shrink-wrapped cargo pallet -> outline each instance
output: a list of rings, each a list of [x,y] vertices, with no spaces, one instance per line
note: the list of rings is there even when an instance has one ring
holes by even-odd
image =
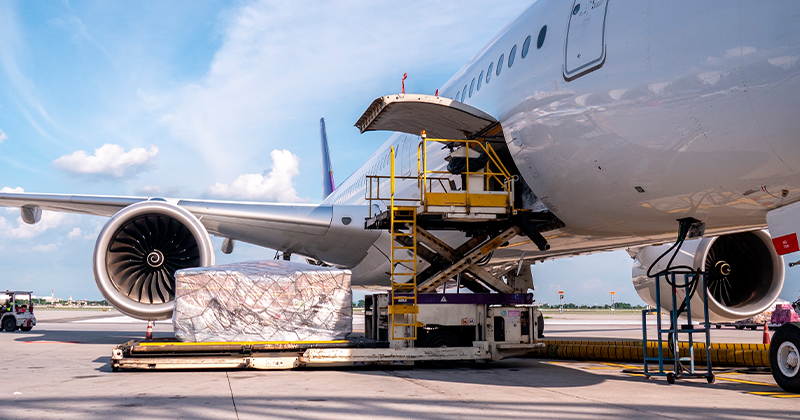
[[[350,285],[350,271],[279,260],[268,260],[179,270],[176,274],[176,305],[173,314],[174,333],[179,340],[190,342],[271,341],[314,341],[342,339],[352,331],[352,301]]]

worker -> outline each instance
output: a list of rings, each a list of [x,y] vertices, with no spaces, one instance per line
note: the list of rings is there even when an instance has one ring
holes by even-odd
[[[447,171],[453,174],[461,174],[462,185],[461,190],[466,190],[466,185],[467,169],[469,169],[469,173],[474,173],[479,171],[484,168],[489,160],[488,155],[477,150],[469,150],[469,168],[467,168],[467,146],[461,146],[451,152],[447,158],[448,162]]]

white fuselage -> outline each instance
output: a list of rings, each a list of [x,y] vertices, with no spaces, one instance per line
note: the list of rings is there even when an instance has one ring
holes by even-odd
[[[710,234],[764,227],[767,211],[800,199],[800,24],[800,11],[794,2],[656,1],[619,2],[591,1],[553,0],[535,2],[500,33],[440,89],[440,96],[458,99],[495,117],[502,124],[504,137],[522,177],[539,198],[566,226],[548,235],[553,251],[540,254],[522,239],[495,254],[496,258],[512,260],[525,250],[527,258],[540,259],[552,254],[564,255],[566,249],[579,253],[669,240],[677,229],[676,218],[691,217],[704,221]],[[324,202],[332,204],[365,204],[364,176],[369,173],[388,174],[388,147],[398,149],[398,175],[416,171],[417,136],[396,133]],[[597,56],[599,68],[582,75],[568,67],[581,67],[579,54]],[[366,283],[385,269],[364,269]],[[525,58],[520,55],[528,35],[532,37]],[[547,25],[543,44],[538,48],[539,33]],[[354,266],[354,281],[358,284],[359,268]],[[498,61],[503,55],[502,70],[497,74]],[[584,3],[576,15],[572,12],[578,3]]]

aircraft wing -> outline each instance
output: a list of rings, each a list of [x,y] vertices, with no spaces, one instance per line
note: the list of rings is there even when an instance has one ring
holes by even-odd
[[[368,206],[295,204],[149,198],[145,197],[20,193],[0,193],[0,207],[21,207],[23,220],[29,223],[39,220],[42,210],[48,210],[110,217],[129,205],[144,201],[164,201],[182,207],[195,215],[211,234],[291,253],[297,253],[340,265],[351,266],[361,260],[380,232],[365,230],[359,221],[365,219],[369,212]]]
[[[133,203],[149,200],[145,197],[101,196],[54,194],[22,193],[6,193],[0,192],[0,206],[9,207],[21,207],[26,206],[55,211],[76,213],[110,217],[123,208]]]

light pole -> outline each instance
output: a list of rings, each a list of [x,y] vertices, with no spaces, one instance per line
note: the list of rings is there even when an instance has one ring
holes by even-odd
[[[564,292],[562,291],[558,291],[560,300],[559,311],[561,313],[563,313],[564,297]]]
[[[611,313],[614,314],[615,312],[615,292],[613,291],[610,292],[611,300]]]

